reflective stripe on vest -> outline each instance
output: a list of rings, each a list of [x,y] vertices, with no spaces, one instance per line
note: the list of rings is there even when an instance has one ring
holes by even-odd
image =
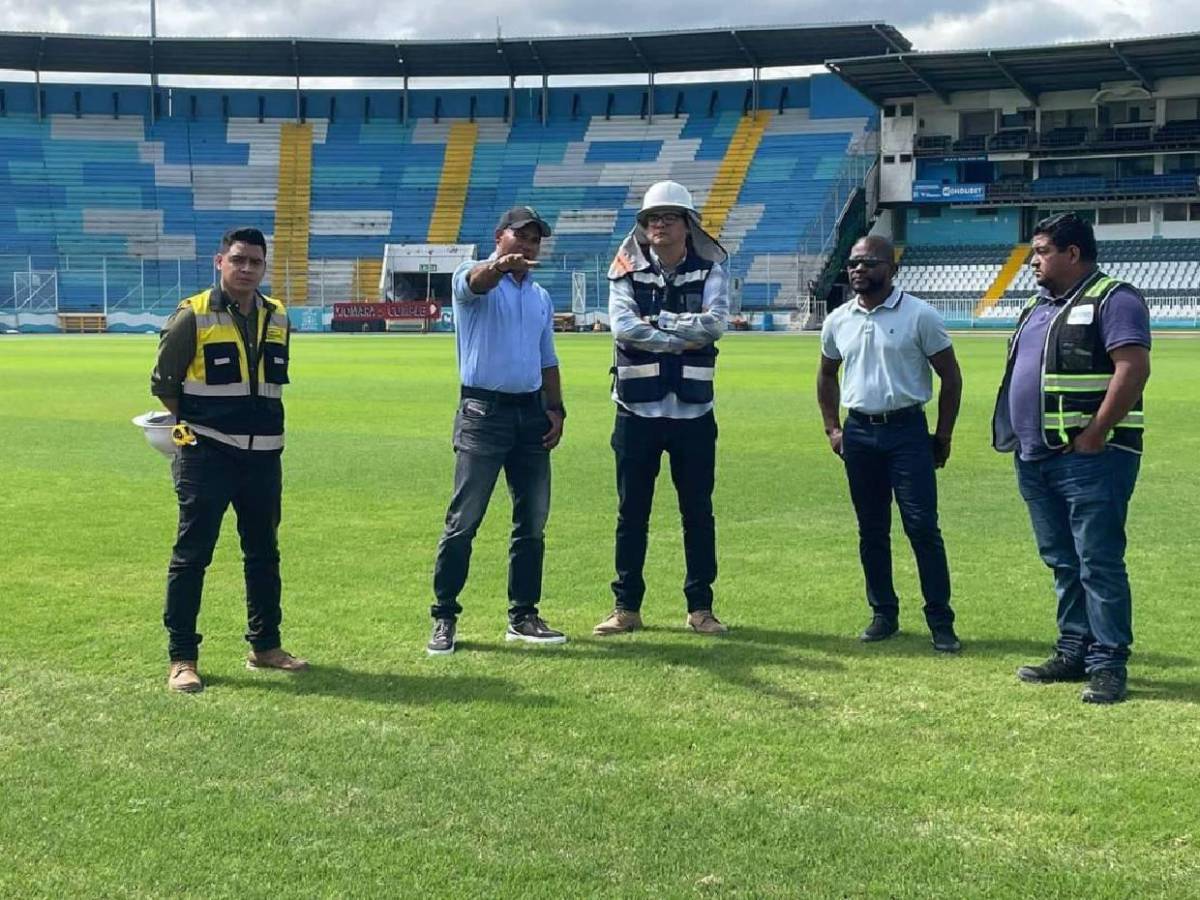
[[[209,427],[189,423],[192,431],[199,435],[242,450],[267,451],[281,450],[284,446],[284,435],[230,435]]]
[[[248,381],[237,382],[232,384],[216,385],[210,385],[203,382],[185,380],[181,388],[184,393],[196,396],[221,397],[228,397],[251,396],[251,387]],[[257,391],[258,396],[281,400],[283,385],[266,382],[260,382]]]

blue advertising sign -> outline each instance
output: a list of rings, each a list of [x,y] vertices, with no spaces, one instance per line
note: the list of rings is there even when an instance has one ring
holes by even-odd
[[[983,202],[986,198],[986,184],[945,184],[938,182],[913,181],[912,198],[914,202],[939,202],[943,203],[954,202]]]

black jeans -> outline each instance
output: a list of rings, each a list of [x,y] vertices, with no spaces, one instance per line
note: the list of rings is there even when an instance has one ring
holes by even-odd
[[[713,607],[712,585],[717,577],[715,526],[712,503],[714,485],[717,426],[712,411],[693,419],[650,418],[633,415],[618,407],[611,443],[616,459],[616,478],[619,505],[615,547],[616,579],[611,583],[618,608],[639,611],[645,594],[644,567],[654,490],[663,451],[668,453],[682,521],[686,574],[683,589],[689,612]]]
[[[243,555],[248,625],[245,638],[256,651],[280,647],[281,593],[277,532],[280,521],[282,481],[280,452],[226,450],[203,439],[197,445],[183,447],[171,464],[179,506],[178,532],[169,566],[163,619],[169,635],[168,653],[171,660],[196,660],[202,636],[196,632],[205,572],[210,563],[225,512],[233,503]]]
[[[499,472],[504,469],[513,506],[509,559],[508,598],[510,621],[515,622],[538,612],[537,604],[541,600],[545,526],[549,513],[551,486],[549,451],[542,446],[542,438],[551,426],[537,395],[525,403],[463,398],[455,418],[453,440],[456,457],[453,493],[436,553],[433,581],[435,601],[430,610],[432,617],[454,619],[463,611],[457,599],[467,580],[473,540],[484,518]]]
[[[950,581],[946,553],[938,522],[936,481],[931,441],[924,412],[915,409],[901,418],[882,424],[869,424],[850,414],[843,428],[843,458],[858,522],[860,556],[866,583],[867,600],[874,613],[896,619],[900,605],[893,584],[890,537],[891,503],[894,494],[904,529],[916,558],[927,623],[931,625],[954,623],[954,613],[950,605]]]

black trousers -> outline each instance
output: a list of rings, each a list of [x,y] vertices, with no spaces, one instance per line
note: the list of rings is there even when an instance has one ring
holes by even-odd
[[[551,473],[549,452],[541,443],[550,426],[539,395],[524,402],[508,402],[497,399],[462,398],[455,420],[453,441],[456,454],[453,494],[446,515],[444,529],[437,548],[433,580],[434,603],[429,610],[434,619],[455,619],[463,610],[457,599],[467,581],[473,541],[486,513],[499,473],[504,470],[513,504],[508,581],[508,616],[514,623],[537,613],[541,597],[544,550],[544,531],[550,510]]]
[[[712,411],[693,419],[650,418],[633,415],[618,407],[611,444],[615,454],[618,507],[615,548],[616,579],[611,583],[617,606],[634,612],[641,608],[646,587],[643,574],[654,490],[663,451],[668,454],[682,522],[686,572],[683,589],[689,612],[713,607],[712,585],[717,578],[717,567],[712,496],[714,487],[717,426]]]
[[[210,564],[225,512],[233,504],[243,554],[248,626],[245,638],[256,651],[280,647],[281,593],[277,531],[281,519],[281,453],[227,450],[203,439],[196,445],[184,447],[171,463],[179,505],[178,532],[168,570],[164,620],[169,638],[168,648],[170,660],[196,660],[202,637],[196,630],[206,567]]]

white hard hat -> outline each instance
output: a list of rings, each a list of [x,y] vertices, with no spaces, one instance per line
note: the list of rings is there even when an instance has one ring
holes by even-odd
[[[165,456],[172,457],[178,453],[179,449],[172,436],[172,429],[177,424],[175,416],[168,412],[159,410],[147,412],[132,419],[133,423],[141,428],[149,444]]]
[[[654,183],[648,189],[643,197],[642,205],[639,214],[639,219],[646,213],[655,209],[671,208],[680,209],[690,213],[695,220],[699,220],[699,214],[694,205],[691,193],[682,185],[674,181],[667,180]]]

